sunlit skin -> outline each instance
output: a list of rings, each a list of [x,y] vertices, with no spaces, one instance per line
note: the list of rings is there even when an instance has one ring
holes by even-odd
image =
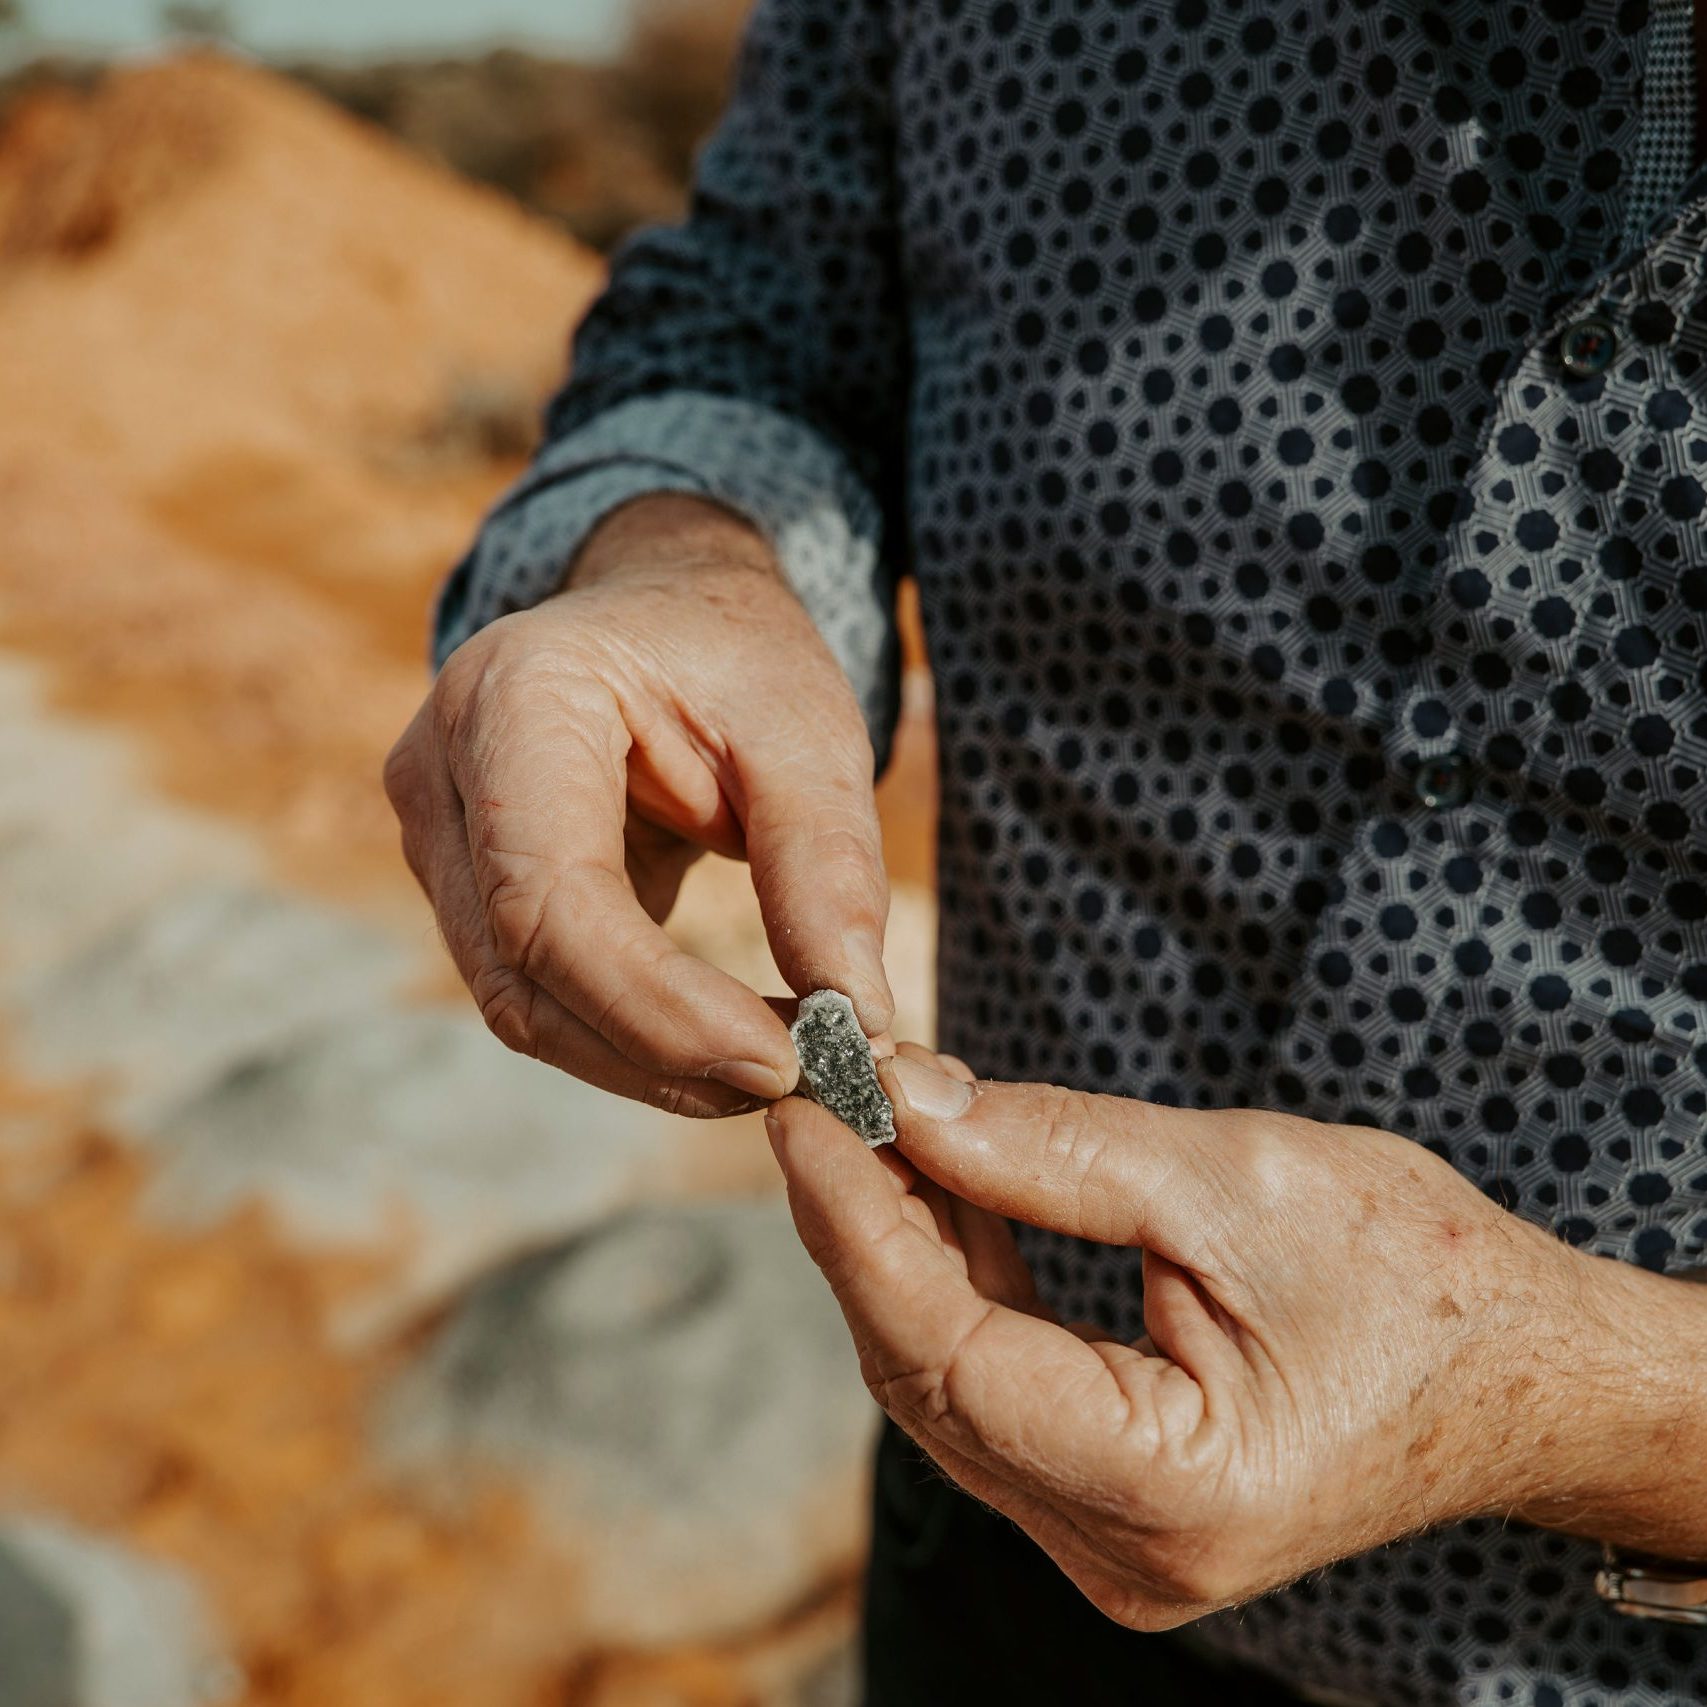
[[[800,1234],[839,1298],[874,1397],[953,1479],[1018,1522],[1097,1606],[1135,1629],[1174,1626],[1401,1535],[1477,1514],[1501,1515],[1684,1558],[1707,1556],[1707,1289],[1581,1254],[1496,1206],[1438,1157],[1405,1138],[1258,1111],[1191,1112],[1040,1086],[972,1084],[962,1065],[887,1039],[894,1009],[879,957],[888,894],[872,790],[872,751],[848,684],[755,532],[699,500],[656,496],[625,506],[594,531],[556,598],[488,627],[457,650],[386,766],[407,857],[433,903],[450,953],[498,1037],[587,1081],[685,1113],[714,1116],[785,1097],[799,1073],[779,1007],[672,944],[660,928],[688,865],[706,848],[747,860],[778,966],[796,995],[829,984],[852,996],[897,1110],[898,1145],[873,1153],[822,1109],[791,1096],[769,1119]],[[1049,1315],[1016,1251],[1006,1218],[1143,1251],[1146,1336],[1133,1346]]]
[[[1134,1629],[1172,1627],[1409,1532],[1477,1515],[1505,1516],[1689,1558],[1707,1554],[1707,1290],[1578,1253],[1496,1206],[1430,1151],[1389,1134],[1256,1111],[1188,1111],[1034,1085],[974,1084],[963,1064],[906,1043],[879,1071],[897,1108],[897,1150],[871,1151],[819,1107],[791,1097],[767,1118],[801,1237],[838,1296],[873,1397],[955,1482],[1016,1521],[1102,1611]],[[1005,1217],[1098,1242],[1143,1248],[1145,1337],[1133,1345],[1055,1318],[1038,1299]]]
[[[449,952],[491,1028],[506,1044],[613,1092],[688,1115],[719,1116],[773,1100],[793,1088],[799,1070],[783,1019],[747,986],[676,947],[661,930],[687,868],[705,850],[748,860],[776,963],[796,993],[831,985],[849,994],[869,1035],[886,1032],[894,1007],[880,952],[889,899],[874,797],[872,748],[849,684],[755,532],[725,512],[693,499],[656,496],[618,510],[585,543],[565,592],[486,628],[458,649],[386,763],[385,786],[402,825],[404,855],[432,902]]]

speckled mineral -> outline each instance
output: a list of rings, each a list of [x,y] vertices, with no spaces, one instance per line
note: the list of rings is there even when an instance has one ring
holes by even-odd
[[[849,997],[827,988],[803,997],[791,1034],[801,1065],[800,1093],[814,1099],[855,1131],[870,1148],[893,1142],[896,1136],[892,1107],[878,1080],[870,1047]]]

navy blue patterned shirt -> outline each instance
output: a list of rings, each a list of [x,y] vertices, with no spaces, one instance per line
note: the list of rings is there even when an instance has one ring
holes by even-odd
[[[1598,1254],[1667,1271],[1707,1259],[1707,178],[1691,178],[1694,77],[1688,0],[760,0],[731,109],[703,158],[689,219],[632,241],[583,329],[541,453],[446,587],[439,650],[555,589],[578,541],[611,507],[645,491],[707,494],[761,527],[851,676],[881,750],[896,706],[895,579],[918,577],[937,691],[942,760],[940,1041],[980,1071],[1194,1106],[1268,1106],[1401,1132],[1436,1150],[1509,1209]],[[1707,1699],[1707,1633],[1617,1618],[1595,1600],[1588,1543],[1480,1521],[1385,1548],[1197,1626],[1200,1635],[1318,1695],[1376,1703],[1664,1704]],[[1134,1254],[1027,1234],[1041,1289],[1067,1315],[1140,1331]]]

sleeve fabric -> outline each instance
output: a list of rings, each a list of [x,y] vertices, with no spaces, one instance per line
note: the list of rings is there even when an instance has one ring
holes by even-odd
[[[572,377],[548,405],[545,441],[525,475],[497,504],[441,594],[433,640],[436,663],[485,624],[549,596],[584,536],[612,509],[647,492],[703,495],[742,515],[771,540],[782,567],[853,683],[879,754],[886,752],[899,693],[893,590],[904,533],[900,510],[908,337],[896,252],[887,0],[760,0],[743,46],[732,103],[701,157],[687,219],[679,226],[640,233],[618,254],[609,283],[575,337]]]

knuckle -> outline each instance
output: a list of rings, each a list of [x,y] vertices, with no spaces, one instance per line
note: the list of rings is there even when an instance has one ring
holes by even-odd
[[[1296,1180],[1298,1150],[1292,1117],[1264,1110],[1244,1110],[1233,1116],[1226,1133],[1230,1164],[1259,1207],[1276,1208],[1289,1198]]]
[[[1163,1612],[1159,1591],[1147,1584],[1138,1587],[1125,1573],[1105,1574],[1104,1569],[1096,1569],[1089,1574],[1081,1573],[1076,1579],[1076,1585],[1087,1601],[1107,1618],[1129,1630],[1147,1631],[1158,1627],[1155,1621]]]
[[[537,1022],[537,994],[529,984],[505,967],[486,966],[478,969],[470,981],[471,991],[488,1028],[499,1041],[517,1053],[537,1058],[540,1046]]]
[[[918,1370],[881,1377],[868,1385],[881,1408],[898,1422],[920,1424],[939,1430],[952,1422],[954,1414],[948,1382],[941,1370]]]
[[[850,690],[843,704],[837,708],[839,715],[827,720],[819,741],[819,757],[828,766],[826,774],[837,782],[853,800],[870,800],[876,768],[875,753],[860,710]]]
[[[682,1075],[650,1080],[641,1094],[641,1101],[670,1115],[692,1119],[714,1119],[731,1110],[719,1105],[715,1093],[704,1083]]]
[[[642,1099],[646,1104],[671,1115],[679,1115],[694,1111],[687,1107],[689,1093],[687,1082],[679,1077],[651,1081],[647,1086]]]
[[[1238,1602],[1253,1593],[1253,1578],[1237,1549],[1225,1547],[1197,1532],[1174,1532],[1114,1555],[1099,1547],[1087,1557],[1088,1571],[1078,1582],[1081,1592],[1109,1618],[1129,1629],[1149,1631],[1167,1630]]]
[[[1158,1633],[1175,1628],[1190,1620],[1193,1614],[1181,1611],[1158,1599],[1124,1590],[1101,1590],[1088,1593],[1087,1597],[1100,1612],[1125,1629],[1140,1633]]]
[[[969,1361],[975,1357],[1000,1314],[990,1306],[968,1328],[938,1364],[887,1376],[880,1401],[886,1411],[924,1425],[946,1438],[979,1441],[978,1421],[979,1407],[975,1399],[969,1401],[966,1393]]]
[[[400,838],[401,853],[407,867],[420,889],[432,900],[433,896],[430,864],[411,826],[405,821]]]
[[[863,873],[873,865],[878,845],[870,819],[860,808],[850,803],[818,806],[807,816],[806,826],[817,862],[828,871],[850,870]]]
[[[443,726],[454,723],[459,708],[473,697],[486,673],[491,646],[490,630],[466,642],[447,658],[434,679],[430,697],[434,714]]]
[[[621,724],[620,704],[611,688],[601,679],[595,654],[559,643],[545,644],[529,632],[509,626],[515,619],[502,619],[466,643],[448,658],[434,683],[432,701],[435,718],[446,742],[461,750],[478,741],[481,730],[499,722],[508,728],[517,716],[542,713],[575,727],[614,728]]]
[[[834,760],[839,770],[850,776],[862,776],[868,784],[874,767],[873,748],[859,701],[844,670],[835,661],[832,651],[808,618],[808,635],[803,643],[819,654],[829,667],[812,672],[810,693],[792,696],[787,719],[791,728],[809,730],[814,747]]]
[[[1097,1118],[1087,1094],[1062,1087],[1049,1087],[1039,1114],[1043,1158],[1053,1177],[1071,1182],[1071,1188],[1084,1206],[1091,1207],[1107,1191],[1103,1177],[1111,1137],[1103,1121]]]
[[[611,997],[593,1021],[595,1032],[619,1054],[630,1060],[652,1065],[667,1071],[675,1064],[657,1059],[658,1051],[649,1046],[649,1035],[656,1023],[656,1009],[643,988],[627,984]]]
[[[1240,1551],[1223,1543],[1205,1542],[1185,1556],[1170,1562],[1160,1573],[1156,1585],[1160,1595],[1170,1602],[1204,1610],[1234,1603],[1250,1592],[1249,1572]]]
[[[1210,1606],[1177,1595],[1167,1583],[1146,1583],[1140,1589],[1122,1583],[1086,1588],[1086,1597],[1107,1617],[1126,1629],[1143,1633],[1157,1633],[1177,1628],[1205,1614]]]
[[[831,893],[865,919],[880,925],[888,910],[888,889],[883,870],[880,843],[874,828],[853,808],[837,805],[790,812],[779,806],[774,823],[749,828],[749,857],[759,859],[771,884],[774,903],[789,912]],[[809,864],[802,856],[802,850],[809,850]]]
[[[573,721],[589,726],[606,726],[614,728],[623,722],[621,704],[610,686],[588,668],[569,667],[564,659],[551,659],[549,672],[531,683],[543,697],[548,694],[553,709]]]
[[[487,930],[496,954],[507,967],[530,978],[535,976],[548,955],[554,896],[553,886],[530,877],[502,874],[495,880],[488,894],[486,909]]]
[[[388,801],[399,818],[411,816],[419,795],[420,767],[412,730],[399,738],[386,755],[382,767],[381,780]]]
[[[1082,1111],[1079,1094],[1066,1087],[1049,1086],[1044,1088],[1043,1100],[1037,1115],[1040,1132],[1040,1143],[1045,1159],[1052,1162],[1069,1160],[1079,1150],[1082,1133]]]
[[[843,1295],[850,1272],[850,1265],[845,1251],[839,1249],[834,1235],[821,1210],[791,1182],[788,1188],[788,1201],[802,1247],[821,1272],[830,1289],[838,1298]],[[882,1373],[868,1352],[862,1352],[862,1375],[873,1398],[882,1406]]]

